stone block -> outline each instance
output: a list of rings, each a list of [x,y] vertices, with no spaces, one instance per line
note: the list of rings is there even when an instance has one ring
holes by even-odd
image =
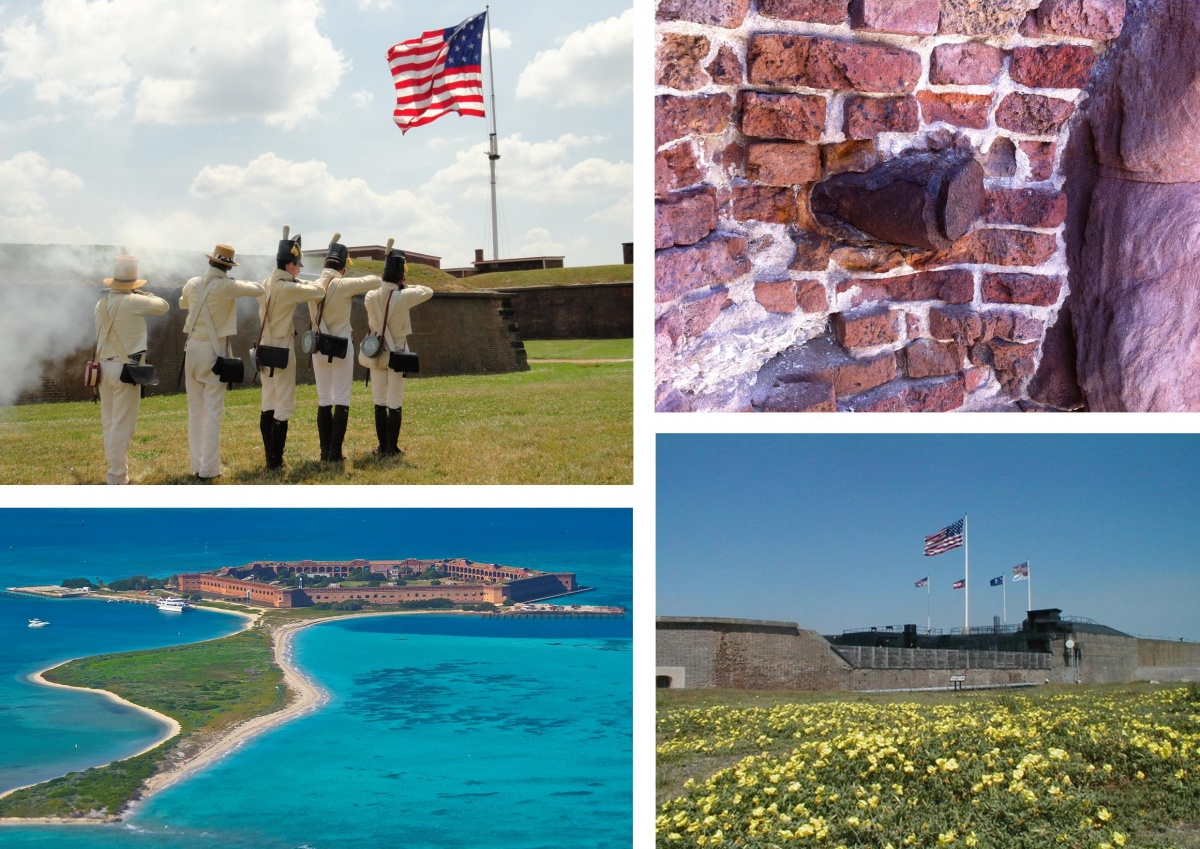
[[[934,35],[938,30],[940,11],[940,0],[850,0],[850,20],[852,29],[865,31],[917,35]]]
[[[797,307],[796,290],[794,281],[762,281],[754,283],[754,293],[755,299],[763,308],[772,313],[787,314],[793,313]]]
[[[832,246],[828,239],[804,230],[797,229],[790,232],[795,244],[795,252],[789,264],[789,270],[798,271],[825,271],[828,267]]]
[[[1095,49],[1087,45],[1050,45],[1035,47],[1014,47],[1010,63],[1009,74],[1013,81],[1032,88],[1084,88],[1097,57]]]
[[[1071,102],[1057,98],[1018,92],[1013,92],[1004,97],[996,111],[996,124],[1002,128],[1029,135],[1057,135],[1072,115],[1075,107]]]
[[[763,412],[836,412],[836,401],[833,387],[830,383],[818,382],[795,382],[775,385],[755,395],[754,406]]]
[[[983,158],[982,163],[987,177],[1013,177],[1016,173],[1016,147],[1008,137],[999,136],[994,138]]]
[[[1053,175],[1056,152],[1056,144],[1052,142],[1026,140],[1019,143],[1019,147],[1029,160],[1030,174],[1030,179],[1037,181],[1049,180]]]
[[[919,339],[906,346],[903,352],[905,364],[904,369],[908,377],[915,378],[941,377],[954,374],[960,370],[963,356],[960,346],[953,341],[943,342],[930,339]]]
[[[679,245],[692,245],[709,235],[717,226],[715,190],[708,189],[699,191],[675,194],[659,201],[655,204],[656,250]]]
[[[987,303],[1026,304],[1037,306],[1051,306],[1057,303],[1065,283],[1063,277],[1026,274],[1008,274],[984,273],[982,283],[983,298]]]
[[[994,338],[988,344],[993,353],[993,366],[1002,382],[1011,377],[1023,378],[1033,375],[1035,371],[1038,342],[1019,343],[1000,338]]]
[[[910,263],[914,268],[923,269],[964,263],[1015,266],[1039,266],[1053,256],[1057,249],[1057,240],[1054,234],[1050,234],[1008,229],[977,229],[958,240],[947,251],[935,251],[911,258]]]
[[[742,92],[741,97],[740,129],[745,135],[753,137],[811,141],[818,141],[825,131],[827,101],[823,96],[799,94],[775,94],[759,92]]]
[[[655,136],[657,148],[671,141],[695,134],[703,135],[722,132],[729,126],[734,106],[732,98],[723,94],[715,94],[692,97],[665,95],[656,97]]]
[[[981,315],[968,307],[955,306],[953,307],[932,307],[929,312],[929,330],[932,338],[942,340],[953,340],[965,346],[973,345],[983,334],[983,321]]]
[[[710,327],[724,309],[733,305],[725,287],[721,286],[690,297],[679,305],[685,334],[690,337],[699,336]]]
[[[891,381],[896,376],[896,358],[890,351],[870,357],[855,357],[839,346],[827,335],[812,340],[794,354],[781,366],[776,375],[775,383],[797,383],[818,382],[829,383],[838,397],[855,394]]]
[[[855,96],[847,97],[844,104],[844,133],[850,140],[872,140],[881,132],[913,133],[920,128],[920,116],[916,98],[911,96],[879,98]],[[867,170],[867,168],[842,170],[834,173],[842,173],[846,170]]]
[[[656,14],[659,21],[684,21],[726,28],[735,28],[741,26],[749,9],[750,4],[749,0],[658,0]]]
[[[830,256],[838,266],[847,271],[855,271],[879,273],[885,273],[905,263],[905,257],[896,247],[884,245],[843,245],[833,249]]]
[[[752,181],[769,186],[791,186],[813,182],[821,178],[821,149],[813,144],[801,142],[755,142],[748,145],[746,153],[746,178]]]
[[[898,379],[872,390],[843,399],[839,399],[838,411],[857,412],[947,412],[961,407],[965,398],[964,381],[961,375],[957,374],[952,376],[917,380],[909,379]]]
[[[706,239],[692,246],[657,251],[655,257],[655,279],[656,301],[667,302],[687,293],[713,285],[730,282],[750,272],[751,264],[747,256],[747,243],[744,237],[713,234]]]
[[[1007,224],[1039,228],[1055,228],[1064,222],[1067,211],[1067,198],[1064,192],[1051,189],[1026,188],[1022,189],[996,189],[986,192],[983,217],[985,223],[1002,225]]]
[[[748,71],[751,84],[777,86],[802,86],[814,88],[875,93],[904,93],[913,91],[921,75],[921,61],[919,55],[911,51],[888,45],[850,41],[823,37],[765,33],[751,36],[748,51]]]
[[[930,83],[936,85],[991,85],[999,75],[1003,62],[1003,50],[982,42],[968,42],[953,44],[943,44],[934,48],[931,56]]]
[[[722,45],[713,59],[705,69],[715,84],[721,85],[739,86],[745,84],[745,73],[740,59],[728,45]]]
[[[1042,355],[1035,375],[1028,385],[1027,394],[1033,401],[1066,410],[1081,409],[1085,404],[1078,382],[1076,370],[1076,348],[1069,301],[1058,313],[1054,324],[1047,329],[1042,346]]]
[[[1036,12],[1039,28],[1059,35],[1072,36],[1097,40],[1112,40],[1120,34],[1126,10],[1125,0],[1044,0]]]
[[[974,36],[995,36],[1008,37],[1016,33],[1028,11],[1037,7],[1040,0],[942,0],[939,30],[940,34],[950,34]]]
[[[942,122],[965,128],[980,129],[986,128],[992,100],[992,95],[977,95],[958,92],[934,92],[922,89],[917,95],[923,118],[927,124]]]
[[[823,313],[829,309],[828,297],[825,287],[820,281],[812,280],[801,280],[796,283],[796,303],[804,313]]]
[[[787,187],[781,188],[766,186],[747,185],[733,187],[733,218],[741,222],[753,220],[778,224],[795,224],[797,220],[797,200],[795,190]]]
[[[706,57],[710,49],[710,43],[707,37],[700,35],[690,35],[675,33],[665,33],[657,46],[656,55],[657,81],[658,85],[683,91],[689,91],[702,88],[709,83],[710,79],[700,65],[700,61]]]
[[[836,313],[832,317],[833,330],[840,345],[848,349],[866,348],[895,343],[899,338],[899,312],[885,307],[849,312]]]
[[[655,197],[664,197],[673,191],[690,187],[705,180],[705,174],[700,168],[696,160],[694,149],[691,144],[685,142],[670,147],[656,153],[655,164]]]
[[[869,170],[878,163],[878,153],[873,140],[865,139],[822,145],[821,150],[822,160],[825,173],[829,175],[852,172],[860,173]]]
[[[773,18],[835,25],[845,22],[847,18],[847,0],[759,0],[758,10],[761,15]]]

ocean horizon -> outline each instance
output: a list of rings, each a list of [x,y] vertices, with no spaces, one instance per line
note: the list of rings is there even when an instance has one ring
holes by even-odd
[[[331,696],[322,708],[254,738],[206,769],[140,803],[125,822],[102,826],[6,826],[0,833],[6,846],[23,847],[340,847],[585,847],[629,846],[632,841],[632,614],[624,620],[489,620],[479,617],[422,614],[333,620],[303,629],[292,644],[294,661]],[[0,586],[57,583],[67,577],[157,576],[243,563],[254,559],[454,557],[573,572],[592,591],[570,597],[570,603],[632,605],[632,513],[624,510],[141,510],[161,520],[135,547],[128,544],[120,510],[0,510],[5,550],[0,553]],[[32,685],[27,674],[70,657],[213,638],[242,628],[240,618],[202,611],[170,615],[147,606],[0,596],[0,634],[17,647],[0,667],[0,790],[132,753],[161,733],[145,715],[97,697]],[[32,615],[52,622],[48,628],[26,628]],[[336,541],[319,531],[338,527]]]

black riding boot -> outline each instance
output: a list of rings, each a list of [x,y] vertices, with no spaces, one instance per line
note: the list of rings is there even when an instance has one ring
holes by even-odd
[[[274,417],[274,410],[260,412],[260,432],[262,437],[264,448],[266,466],[270,469],[273,455],[272,446],[272,424]]]
[[[279,469],[283,468],[284,462],[284,454],[288,430],[288,421],[283,421],[273,420],[272,425],[272,451],[271,460],[268,465],[268,469]]]
[[[384,405],[375,404],[374,408],[375,414],[375,427],[378,443],[375,452],[378,455],[383,456],[387,455],[387,428],[388,408]]]
[[[387,434],[386,453],[392,456],[397,455],[402,453],[398,446],[398,440],[401,427],[402,417],[402,408],[389,408],[387,415]]]
[[[348,424],[349,406],[335,405],[332,410],[331,435],[328,454],[328,458],[330,462],[340,463],[344,461],[343,444]]]
[[[320,446],[320,461],[325,462],[330,459],[331,436],[333,424],[333,406],[319,406],[317,410],[317,424]]]

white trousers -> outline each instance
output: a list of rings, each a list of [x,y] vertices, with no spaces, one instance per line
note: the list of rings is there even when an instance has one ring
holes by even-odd
[[[287,367],[282,369],[274,368],[274,376],[270,376],[270,369],[264,369],[259,373],[262,389],[261,411],[274,411],[274,419],[278,421],[288,421],[295,410],[295,369],[296,353],[290,341],[287,346],[290,352]]]
[[[213,343],[207,340],[189,339],[186,346],[185,367],[185,382],[188,406],[188,432],[191,472],[207,478],[221,475],[220,450],[220,431],[226,386],[212,370],[216,357]]]
[[[353,380],[354,348],[351,340],[346,358],[333,358],[332,364],[329,357],[315,353],[311,356],[318,396],[318,406],[340,405],[349,407]]]
[[[140,402],[140,386],[120,382],[123,364],[119,359],[101,360],[99,387],[105,457],[108,466],[106,483],[110,485],[128,485],[128,451],[134,435]]]
[[[384,405],[390,408],[402,407],[404,395],[405,379],[402,372],[395,372],[387,368],[379,369],[371,368],[371,383],[374,405]],[[382,361],[386,363],[386,357],[380,357]]]

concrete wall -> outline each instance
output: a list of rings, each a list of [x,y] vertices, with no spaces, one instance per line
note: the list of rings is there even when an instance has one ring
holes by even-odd
[[[528,287],[501,291],[510,299],[516,322],[524,339],[576,339],[629,338],[633,337],[633,283],[598,284],[583,286],[550,286]]]

